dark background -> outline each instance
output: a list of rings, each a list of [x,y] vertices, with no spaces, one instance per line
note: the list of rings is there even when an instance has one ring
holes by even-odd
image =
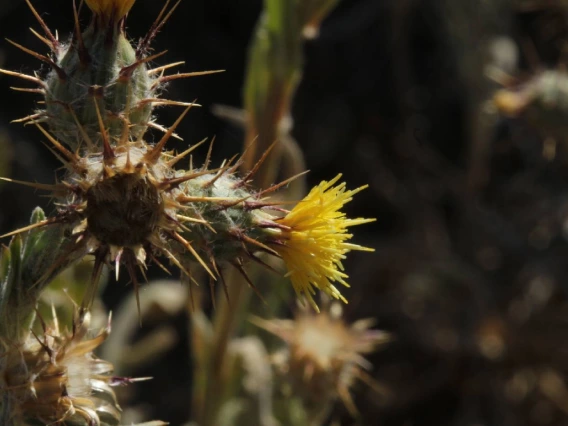
[[[481,133],[476,111],[489,105],[495,87],[482,75],[487,58],[481,47],[497,36],[505,36],[521,53],[513,71],[527,80],[537,72],[535,66],[556,68],[561,64],[568,20],[558,1],[502,2],[415,0],[344,0],[325,22],[318,39],[305,43],[305,73],[293,104],[294,135],[305,153],[311,185],[342,172],[349,186],[371,185],[346,208],[351,216],[378,217],[377,222],[355,230],[355,242],[376,248],[375,254],[353,253],[346,263],[353,287],[347,290],[347,319],[377,317],[377,326],[394,334],[395,341],[369,358],[375,366],[371,374],[392,392],[390,397],[381,397],[361,386],[355,388],[355,400],[362,416],[359,424],[392,426],[467,425],[568,425],[568,391],[564,380],[568,367],[568,307],[566,303],[568,246],[566,242],[568,211],[566,140],[557,136],[558,154],[552,161],[542,157],[543,140],[551,133],[562,135],[566,120],[559,119],[557,130],[495,115],[491,125]],[[239,107],[248,44],[261,8],[260,0],[184,0],[154,44],[156,52],[168,48],[168,61],[186,60],[183,70],[226,69],[226,73],[173,82],[164,96],[178,100],[198,100],[204,108],[193,110],[178,129],[188,144],[216,134],[216,161],[241,151],[243,130],[212,115],[214,103]],[[34,96],[12,92],[7,87],[21,83],[0,75],[0,155],[9,160],[3,174],[18,179],[52,183],[58,163],[39,142],[38,130],[8,123],[31,112]],[[190,376],[187,351],[182,348],[162,360],[146,374],[157,377],[151,385],[141,384],[140,398],[151,403],[155,416],[177,425],[187,418]],[[40,204],[49,211],[48,201],[29,189],[0,183],[0,233],[25,224],[33,207]],[[38,50],[44,49],[27,28],[38,27],[23,0],[0,5],[1,35]],[[72,11],[68,0],[33,1],[48,24],[64,39],[72,27]],[[138,0],[127,20],[128,34],[135,40],[142,36],[160,10],[162,2]],[[29,73],[39,68],[38,62],[5,42],[0,44],[0,67]],[[115,306],[125,286],[109,286],[104,299]],[[158,112],[162,125],[172,123],[180,111],[168,107]],[[352,424],[340,404],[334,414]],[[184,144],[175,142],[169,148],[181,149]],[[187,323],[180,317],[178,327]]]

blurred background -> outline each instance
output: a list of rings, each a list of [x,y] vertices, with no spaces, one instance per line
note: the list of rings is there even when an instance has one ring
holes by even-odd
[[[565,70],[568,41],[568,2],[561,0],[343,0],[322,25],[319,37],[306,42],[303,78],[293,101],[293,135],[305,154],[310,187],[341,172],[349,187],[371,186],[346,207],[352,217],[376,217],[378,221],[355,230],[354,242],[377,249],[373,254],[352,252],[345,264],[352,287],[343,291],[350,303],[344,309],[347,320],[375,317],[377,327],[392,334],[394,341],[368,357],[373,366],[371,376],[389,391],[383,395],[355,385],[353,395],[361,417],[353,420],[339,402],[331,417],[341,424],[398,426],[455,425],[473,426],[568,425],[568,280],[568,75]],[[215,164],[241,150],[244,131],[238,124],[215,115],[218,105],[241,108],[247,48],[263,3],[259,0],[184,0],[153,44],[155,51],[168,50],[167,61],[185,60],[182,72],[223,69],[225,73],[171,82],[165,95],[173,100],[198,101],[204,107],[193,110],[178,128],[185,141],[173,141],[168,148],[179,150],[204,138],[216,135]],[[57,178],[59,163],[41,143],[37,129],[9,123],[33,112],[34,96],[11,91],[9,87],[20,83],[0,74],[0,176],[48,183]],[[135,374],[156,377],[153,381],[136,385],[135,398],[148,414],[180,425],[187,420],[192,377],[187,312],[167,318],[175,332],[177,344]],[[0,186],[0,234],[26,224],[36,204],[51,212],[50,200],[32,190],[3,182]],[[14,0],[0,4],[1,35],[41,52],[43,48],[27,27],[38,27],[24,0]],[[74,27],[69,0],[34,0],[34,5],[49,25],[64,40]],[[127,21],[127,33],[134,41],[143,36],[163,5],[153,0],[138,0]],[[48,72],[33,59],[4,41],[0,45],[0,68],[25,72]],[[102,297],[108,309],[116,309],[131,287],[111,280]],[[157,111],[162,125],[172,124],[181,111],[169,108]],[[164,278],[159,268],[151,268],[150,279]],[[151,321],[139,333],[151,333]]]

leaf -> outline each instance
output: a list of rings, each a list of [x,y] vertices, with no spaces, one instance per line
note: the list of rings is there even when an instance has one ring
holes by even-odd
[[[23,341],[28,334],[35,314],[35,309],[41,293],[44,288],[59,272],[73,261],[81,257],[84,253],[68,253],[71,242],[66,236],[68,230],[65,224],[53,224],[47,227],[39,227],[13,237],[8,246],[2,249],[0,261],[0,314],[4,320],[0,322],[0,339],[15,343]],[[31,218],[31,225],[45,220],[46,216],[42,209],[38,207],[33,212]]]

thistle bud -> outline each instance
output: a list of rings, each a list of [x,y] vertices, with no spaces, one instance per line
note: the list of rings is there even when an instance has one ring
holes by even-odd
[[[124,27],[125,17],[135,0],[88,0],[87,4],[92,14],[90,23],[84,30],[79,23],[78,14],[75,8],[75,33],[68,43],[61,43],[31,4],[30,0],[26,1],[43,29],[45,36],[34,32],[51,50],[50,55],[44,55],[13,42],[12,44],[50,66],[51,70],[44,79],[38,74],[31,75],[0,69],[0,73],[20,78],[24,81],[35,83],[37,88],[13,88],[19,91],[44,95],[45,109],[15,121],[26,123],[46,122],[55,138],[75,151],[95,152],[103,146],[101,127],[112,145],[118,139],[139,140],[149,126],[164,132],[168,130],[151,120],[153,108],[158,105],[178,105],[187,106],[191,104],[158,98],[160,89],[170,80],[214,73],[220,71],[205,71],[164,75],[166,70],[184,64],[178,62],[151,69],[146,65],[164,52],[148,57],[149,45],[171,15],[177,4],[168,11],[169,0],[147,33],[134,48],[125,35]]]
[[[124,17],[134,2],[133,0],[91,0],[87,2],[93,13],[90,25],[83,31],[77,26],[74,37],[69,45],[59,47],[56,61],[46,80],[46,112],[50,129],[56,137],[75,150],[83,143],[100,146],[100,119],[112,138],[119,138],[125,122],[130,123],[130,133],[133,138],[139,138],[146,129],[152,113],[152,103],[145,100],[154,97],[153,81],[148,71],[144,55],[136,51],[125,36],[124,29]]]

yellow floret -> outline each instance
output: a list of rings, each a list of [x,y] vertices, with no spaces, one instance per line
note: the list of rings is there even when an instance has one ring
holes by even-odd
[[[108,19],[111,19],[115,21],[119,21],[121,19],[127,14],[134,4],[135,0],[85,0],[90,9],[96,14],[101,15]]]
[[[345,286],[349,287],[342,263],[346,253],[352,250],[375,251],[373,249],[349,243],[352,236],[348,231],[349,227],[374,221],[376,219],[349,219],[341,209],[354,195],[368,186],[363,186],[353,190],[346,190],[345,183],[334,186],[341,177],[340,174],[330,181],[324,181],[314,188],[310,192],[289,214],[278,220],[283,229],[281,237],[284,244],[274,247],[284,260],[289,271],[287,275],[291,280],[296,293],[307,300],[317,311],[318,309],[313,297],[316,288],[337,299],[347,302],[333,283],[338,282]]]

